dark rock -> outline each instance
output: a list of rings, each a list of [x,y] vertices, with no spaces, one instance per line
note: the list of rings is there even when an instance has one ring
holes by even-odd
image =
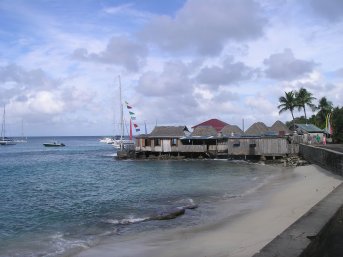
[[[151,220],[167,220],[176,218],[176,217],[184,214],[185,212],[185,208],[179,207],[175,208],[172,208],[165,211],[158,212],[158,213],[152,216],[151,215]]]

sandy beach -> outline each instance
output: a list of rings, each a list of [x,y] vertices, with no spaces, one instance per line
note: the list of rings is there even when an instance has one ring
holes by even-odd
[[[298,219],[342,182],[342,179],[314,165],[293,168],[284,168],[283,175],[272,180],[251,194],[256,194],[263,204],[258,208],[238,216],[220,220],[213,223],[186,229],[180,229],[169,231],[161,231],[156,233],[129,237],[124,237],[118,241],[107,242],[79,253],[79,257],[97,256],[102,257],[116,256],[121,257],[162,257],[203,257],[207,256],[216,257],[250,257]]]

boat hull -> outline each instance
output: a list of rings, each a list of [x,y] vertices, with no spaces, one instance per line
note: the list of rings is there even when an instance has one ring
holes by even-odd
[[[60,144],[48,143],[44,143],[43,145],[46,147],[63,147],[66,146],[62,143]]]
[[[8,141],[4,140],[6,141],[0,140],[0,145],[5,146],[16,145],[16,142],[12,141]]]

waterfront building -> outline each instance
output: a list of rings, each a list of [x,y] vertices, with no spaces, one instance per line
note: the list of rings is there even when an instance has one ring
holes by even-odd
[[[294,124],[291,128],[293,132],[294,130],[297,134],[302,136],[302,141],[305,143],[311,144],[314,143],[322,143],[323,141],[323,137],[325,133],[325,131],[319,128],[313,124]]]
[[[147,134],[136,136],[136,150],[139,154],[143,154],[147,156],[152,155],[150,154],[157,155],[175,153],[179,153],[179,147],[181,144],[180,139],[190,134],[189,129],[185,126],[156,126],[150,134]]]
[[[167,157],[212,158],[256,158],[273,159],[282,157],[290,154],[297,153],[298,149],[292,145],[288,137],[289,131],[285,125],[279,121],[275,122],[272,127],[267,127],[264,123],[260,122],[255,123],[244,133],[238,126],[225,123],[218,120],[213,119],[206,122],[196,125],[191,134],[186,126],[158,126],[149,134],[140,135],[136,137],[136,153],[138,157]]]

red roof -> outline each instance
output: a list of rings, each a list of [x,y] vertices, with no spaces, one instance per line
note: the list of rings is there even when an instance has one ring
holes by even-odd
[[[217,132],[221,131],[221,129],[227,125],[230,125],[220,120],[216,119],[211,119],[209,120],[208,120],[204,122],[194,126],[191,128],[193,129],[200,126],[210,126],[214,127],[217,131]]]

